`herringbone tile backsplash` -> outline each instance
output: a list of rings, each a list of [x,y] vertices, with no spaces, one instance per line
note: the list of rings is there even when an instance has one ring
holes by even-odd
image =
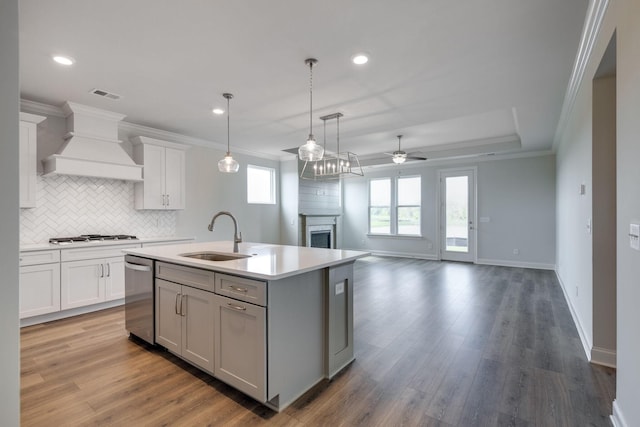
[[[126,181],[96,178],[57,175],[50,177],[38,176],[37,189],[37,208],[21,209],[20,218],[20,244],[45,243],[52,237],[74,236],[84,234],[129,234],[141,237],[175,236],[176,216],[175,211],[138,211],[134,209],[134,183]]]

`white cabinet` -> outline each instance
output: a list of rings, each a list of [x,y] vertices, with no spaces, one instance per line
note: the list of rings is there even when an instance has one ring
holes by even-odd
[[[213,375],[214,369],[214,332],[213,328],[214,316],[214,294],[210,292],[156,278],[155,284],[156,290],[156,342],[176,354]]]
[[[215,328],[215,368],[214,375],[218,378],[250,396],[262,402],[266,401],[266,308],[221,296],[215,295],[215,318],[213,324]]]
[[[20,208],[32,208],[36,206],[37,163],[37,124],[46,119],[45,117],[20,112],[19,139],[19,168]]]
[[[187,147],[183,145],[140,136],[131,139],[134,145],[133,156],[136,163],[144,165],[143,174],[143,182],[136,183],[134,187],[136,209],[153,209],[176,210],[185,208],[185,151]]]
[[[66,309],[84,306],[117,299],[124,298],[124,263],[123,256],[101,259],[94,259],[65,262],[61,263],[61,308]]]
[[[67,309],[80,307],[124,298],[125,275],[124,270],[124,256],[122,249],[137,248],[140,244],[129,244],[125,245],[101,246],[67,249],[61,251],[61,309]]]
[[[19,303],[19,314],[21,319],[29,317],[60,311],[60,276],[59,251],[56,250],[52,251],[41,251],[25,253],[21,253],[20,260]]]

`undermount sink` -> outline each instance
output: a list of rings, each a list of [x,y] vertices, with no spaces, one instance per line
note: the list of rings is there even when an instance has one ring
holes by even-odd
[[[189,253],[179,254],[179,256],[209,261],[227,261],[241,259],[250,257],[251,255],[232,253],[206,252],[195,252],[193,253]]]

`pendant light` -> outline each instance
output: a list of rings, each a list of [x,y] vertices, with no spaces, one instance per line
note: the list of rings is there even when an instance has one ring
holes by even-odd
[[[316,143],[312,130],[312,125],[313,95],[312,88],[313,66],[318,63],[317,59],[309,58],[304,61],[309,66],[310,72],[310,109],[309,113],[310,119],[310,124],[309,135],[306,143],[300,146],[298,152],[299,159],[303,161],[316,161],[322,159],[324,152],[324,148],[317,144]]]
[[[218,168],[220,172],[227,173],[234,173],[238,172],[239,168],[239,164],[232,156],[230,150],[230,123],[229,100],[234,96],[230,93],[224,93],[223,97],[227,99],[227,150],[226,154],[224,158],[218,162]]]

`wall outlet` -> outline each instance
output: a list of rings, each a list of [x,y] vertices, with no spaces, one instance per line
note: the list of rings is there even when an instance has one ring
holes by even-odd
[[[513,250],[513,254],[515,255],[519,255],[519,250],[518,248],[514,248]]]

